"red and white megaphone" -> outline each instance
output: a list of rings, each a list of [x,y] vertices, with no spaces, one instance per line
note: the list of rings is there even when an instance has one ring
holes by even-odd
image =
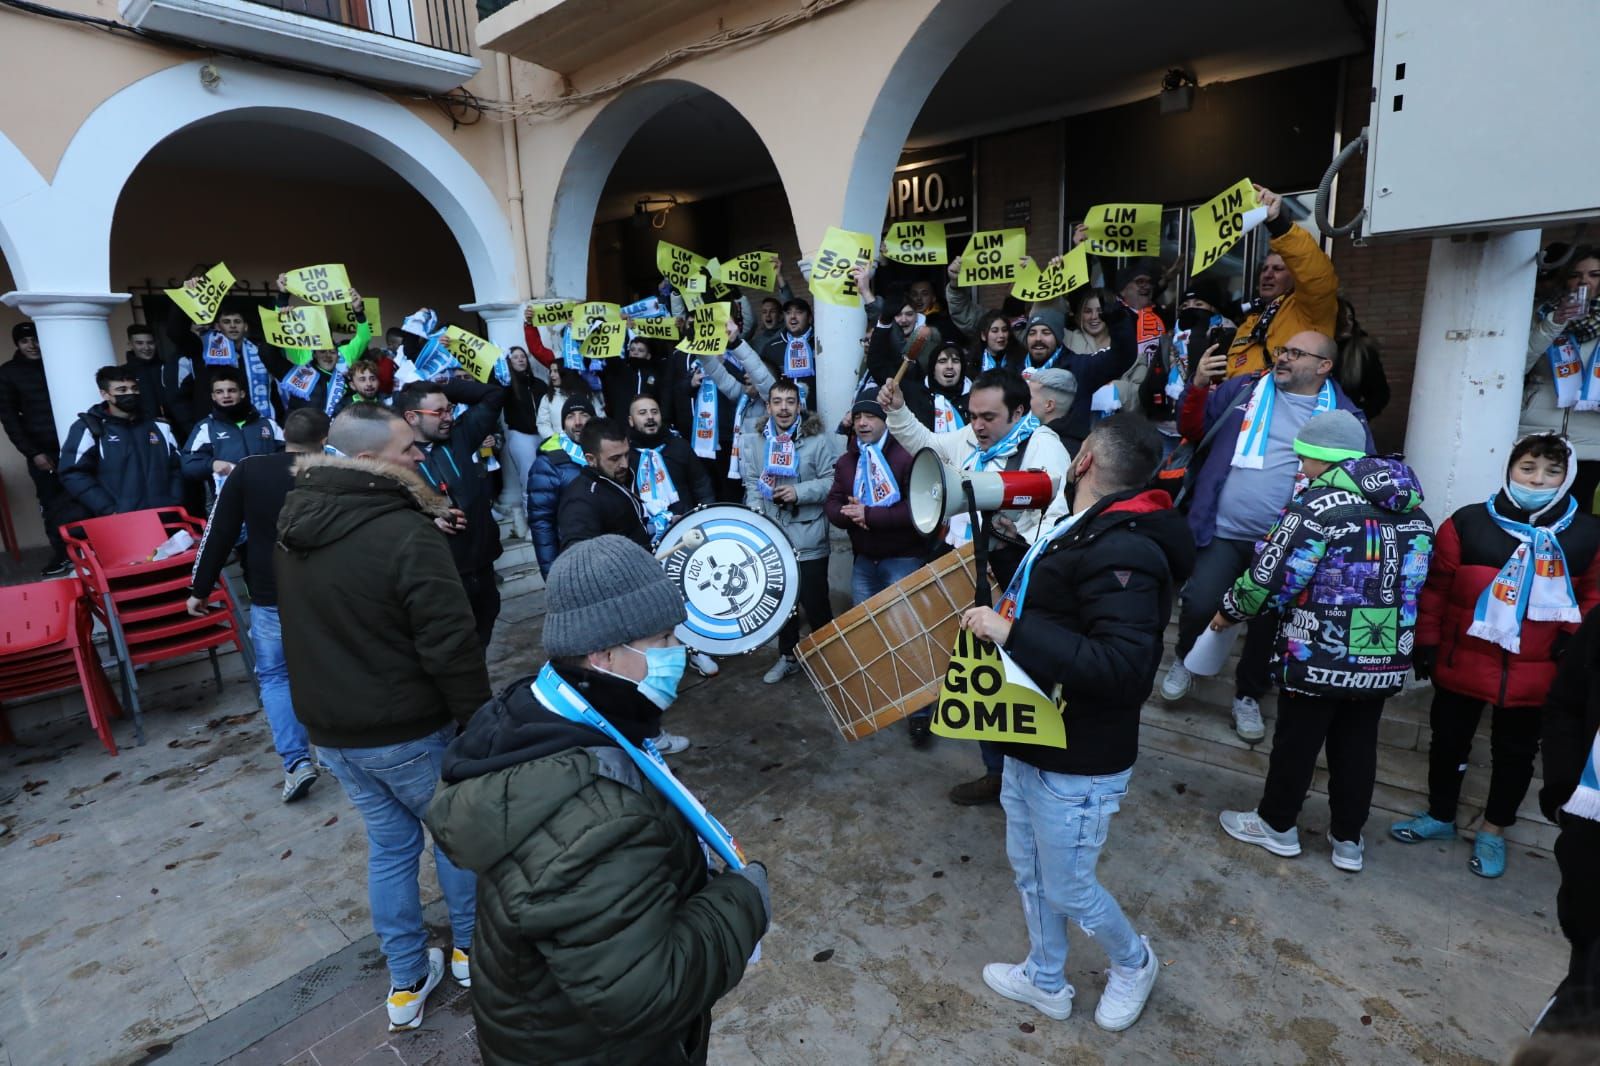
[[[968,502],[964,485],[970,484],[978,512],[1007,510],[1042,510],[1048,507],[1054,495],[1052,480],[1048,472],[1032,470],[980,472],[955,470],[945,465],[934,448],[923,448],[914,457],[909,483],[911,515],[914,527],[923,535],[930,535],[951,516],[967,513]]]

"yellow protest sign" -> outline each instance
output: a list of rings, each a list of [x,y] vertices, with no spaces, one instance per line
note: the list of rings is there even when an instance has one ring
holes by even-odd
[[[219,262],[202,276],[194,289],[182,288],[164,290],[165,294],[195,323],[208,324],[215,321],[223,299],[236,280],[224,263]]]
[[[1089,273],[1086,244],[1081,244],[1062,256],[1055,265],[1042,270],[1030,261],[1019,268],[1017,279],[1011,290],[1011,296],[1029,303],[1045,302],[1059,298],[1089,283]]]
[[[488,381],[502,355],[500,348],[486,340],[451,324],[440,339],[440,344],[466,369],[480,382]]]
[[[346,269],[342,264],[324,264],[296,269],[286,272],[286,287],[290,293],[311,303],[322,304],[344,304],[350,300],[351,288]]]
[[[312,304],[280,309],[261,307],[259,311],[266,343],[282,349],[332,349],[334,347],[325,308]]]
[[[812,293],[820,300],[842,306],[860,306],[860,297],[853,274],[857,266],[872,262],[876,242],[871,235],[829,226],[820,247],[814,258],[809,283]]]
[[[728,349],[727,324],[731,315],[729,303],[712,303],[703,305],[694,312],[691,324],[689,337],[679,345],[679,350],[700,356],[721,355]]]
[[[885,237],[885,251],[888,258],[897,262],[915,265],[942,265],[948,263],[948,256],[945,226],[943,222],[903,222],[892,225]]]
[[[681,292],[690,292],[698,294],[703,294],[707,291],[708,279],[702,272],[689,277],[682,285],[677,286]]]
[[[1162,204],[1139,204],[1103,204],[1091,208],[1084,221],[1090,252],[1097,255],[1120,257],[1157,255],[1159,251]]]
[[[600,322],[622,322],[621,308],[619,304],[597,301],[572,304],[570,318],[574,335],[581,340],[587,333],[590,325]]]
[[[715,300],[724,300],[732,293],[729,288],[721,279],[722,264],[715,256],[706,261],[705,272],[708,277],[706,290]]]
[[[772,292],[777,290],[777,253],[762,251],[756,251],[742,254],[722,264],[717,275],[718,279],[727,284],[764,292]]]
[[[701,273],[709,260],[688,250],[666,241],[659,241],[657,251],[657,266],[663,276],[676,288],[683,290],[689,283],[690,279]]]
[[[1065,749],[1064,703],[1046,696],[1003,650],[990,642],[977,639],[967,630],[960,631],[939,692],[931,727],[933,733],[944,737],[1028,744]]]
[[[530,325],[555,328],[566,325],[571,319],[576,302],[569,300],[542,300],[530,302],[525,309],[525,321]]]
[[[354,333],[357,327],[356,319],[348,304],[332,304],[325,307],[330,328],[337,332]],[[378,342],[383,340],[384,333],[382,325],[380,303],[379,298],[363,298],[363,312],[370,327],[372,340]]]
[[[973,234],[961,256],[961,263],[957,284],[963,287],[998,284],[1013,284],[1016,280],[1020,263],[1026,252],[1026,231],[1019,228],[977,232]]]
[[[1192,274],[1198,274],[1210,267],[1223,257],[1241,237],[1265,217],[1264,209],[1258,209],[1255,191],[1249,178],[1244,178],[1192,212],[1195,245],[1192,268]]]
[[[703,295],[699,292],[687,290],[681,290],[679,294],[687,310],[691,312],[700,308],[705,302]]]
[[[677,341],[681,335],[675,319],[664,316],[660,317],[633,319],[630,326],[636,335],[651,339]]]

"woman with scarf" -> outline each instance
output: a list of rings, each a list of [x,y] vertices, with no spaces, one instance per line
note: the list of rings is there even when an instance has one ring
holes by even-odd
[[[514,536],[524,538],[529,535],[524,500],[528,480],[542,439],[538,426],[539,408],[548,388],[540,377],[535,375],[528,350],[513,345],[506,354],[509,387],[503,415],[506,436],[504,482],[499,508],[512,514]]]
[[[1507,860],[1502,830],[1513,824],[1532,778],[1540,731],[1540,708],[1556,674],[1558,660],[1584,614],[1600,602],[1600,521],[1582,510],[1570,492],[1575,474],[1572,445],[1556,433],[1523,437],[1512,449],[1504,487],[1485,503],[1463,507],[1438,528],[1436,548],[1421,599],[1414,668],[1419,679],[1433,677],[1428,811],[1391,827],[1394,838],[1407,843],[1455,838],[1458,796],[1483,704],[1492,705],[1491,776],[1487,805],[1470,860],[1471,871],[1488,879],[1502,875]]]
[[[973,376],[995,368],[1021,370],[1026,354],[1009,317],[1004,310],[991,310],[984,313],[978,321],[975,344],[968,357],[967,376]]]
[[[1596,489],[1600,486],[1600,338],[1600,247],[1584,245],[1574,249],[1564,270],[1565,296],[1537,306],[1527,351],[1523,408],[1519,433],[1561,432],[1571,442],[1579,465],[1571,491],[1583,511],[1592,513]]]

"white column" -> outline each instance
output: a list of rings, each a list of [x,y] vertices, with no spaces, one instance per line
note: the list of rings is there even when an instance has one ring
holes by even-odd
[[[54,419],[62,441],[78,415],[101,399],[93,376],[100,367],[117,363],[117,352],[107,323],[112,309],[131,299],[128,293],[10,292],[0,296],[0,300],[32,319],[37,328]]]
[[[488,340],[504,351],[513,346],[527,347],[523,329],[525,319],[524,302],[489,302],[460,305],[461,310],[479,315],[484,319]]]
[[[1482,241],[1434,239],[1424,298],[1405,449],[1408,460],[1421,479],[1427,513],[1437,524],[1462,505],[1487,499],[1501,484],[1520,418],[1525,357],[1539,245],[1537,230],[1493,235]]]
[[[824,424],[831,431],[846,415],[854,401],[854,392],[863,358],[863,351],[860,342],[866,328],[866,315],[861,307],[845,307],[818,300],[814,307],[817,340],[821,350],[817,362],[818,408]]]

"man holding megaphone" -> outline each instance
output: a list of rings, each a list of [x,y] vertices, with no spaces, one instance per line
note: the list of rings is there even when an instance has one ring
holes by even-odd
[[[892,380],[881,388],[878,401],[886,413],[889,432],[908,452],[933,449],[948,468],[970,473],[1034,470],[1049,474],[1051,500],[1059,493],[1072,458],[1058,435],[1030,413],[1031,397],[1028,385],[1019,377],[1002,370],[984,371],[973,383],[968,396],[969,422],[960,431],[936,434],[924,427],[906,407],[901,390]],[[999,510],[988,524],[989,542],[985,545],[990,566],[1002,587],[1008,583],[1039,532],[1046,501],[1040,501],[1037,509]],[[959,806],[999,802],[1004,758],[995,746],[980,741],[985,768],[984,777],[953,787],[949,798]],[[967,515],[959,509],[948,517],[947,543],[960,547],[975,536]]]

